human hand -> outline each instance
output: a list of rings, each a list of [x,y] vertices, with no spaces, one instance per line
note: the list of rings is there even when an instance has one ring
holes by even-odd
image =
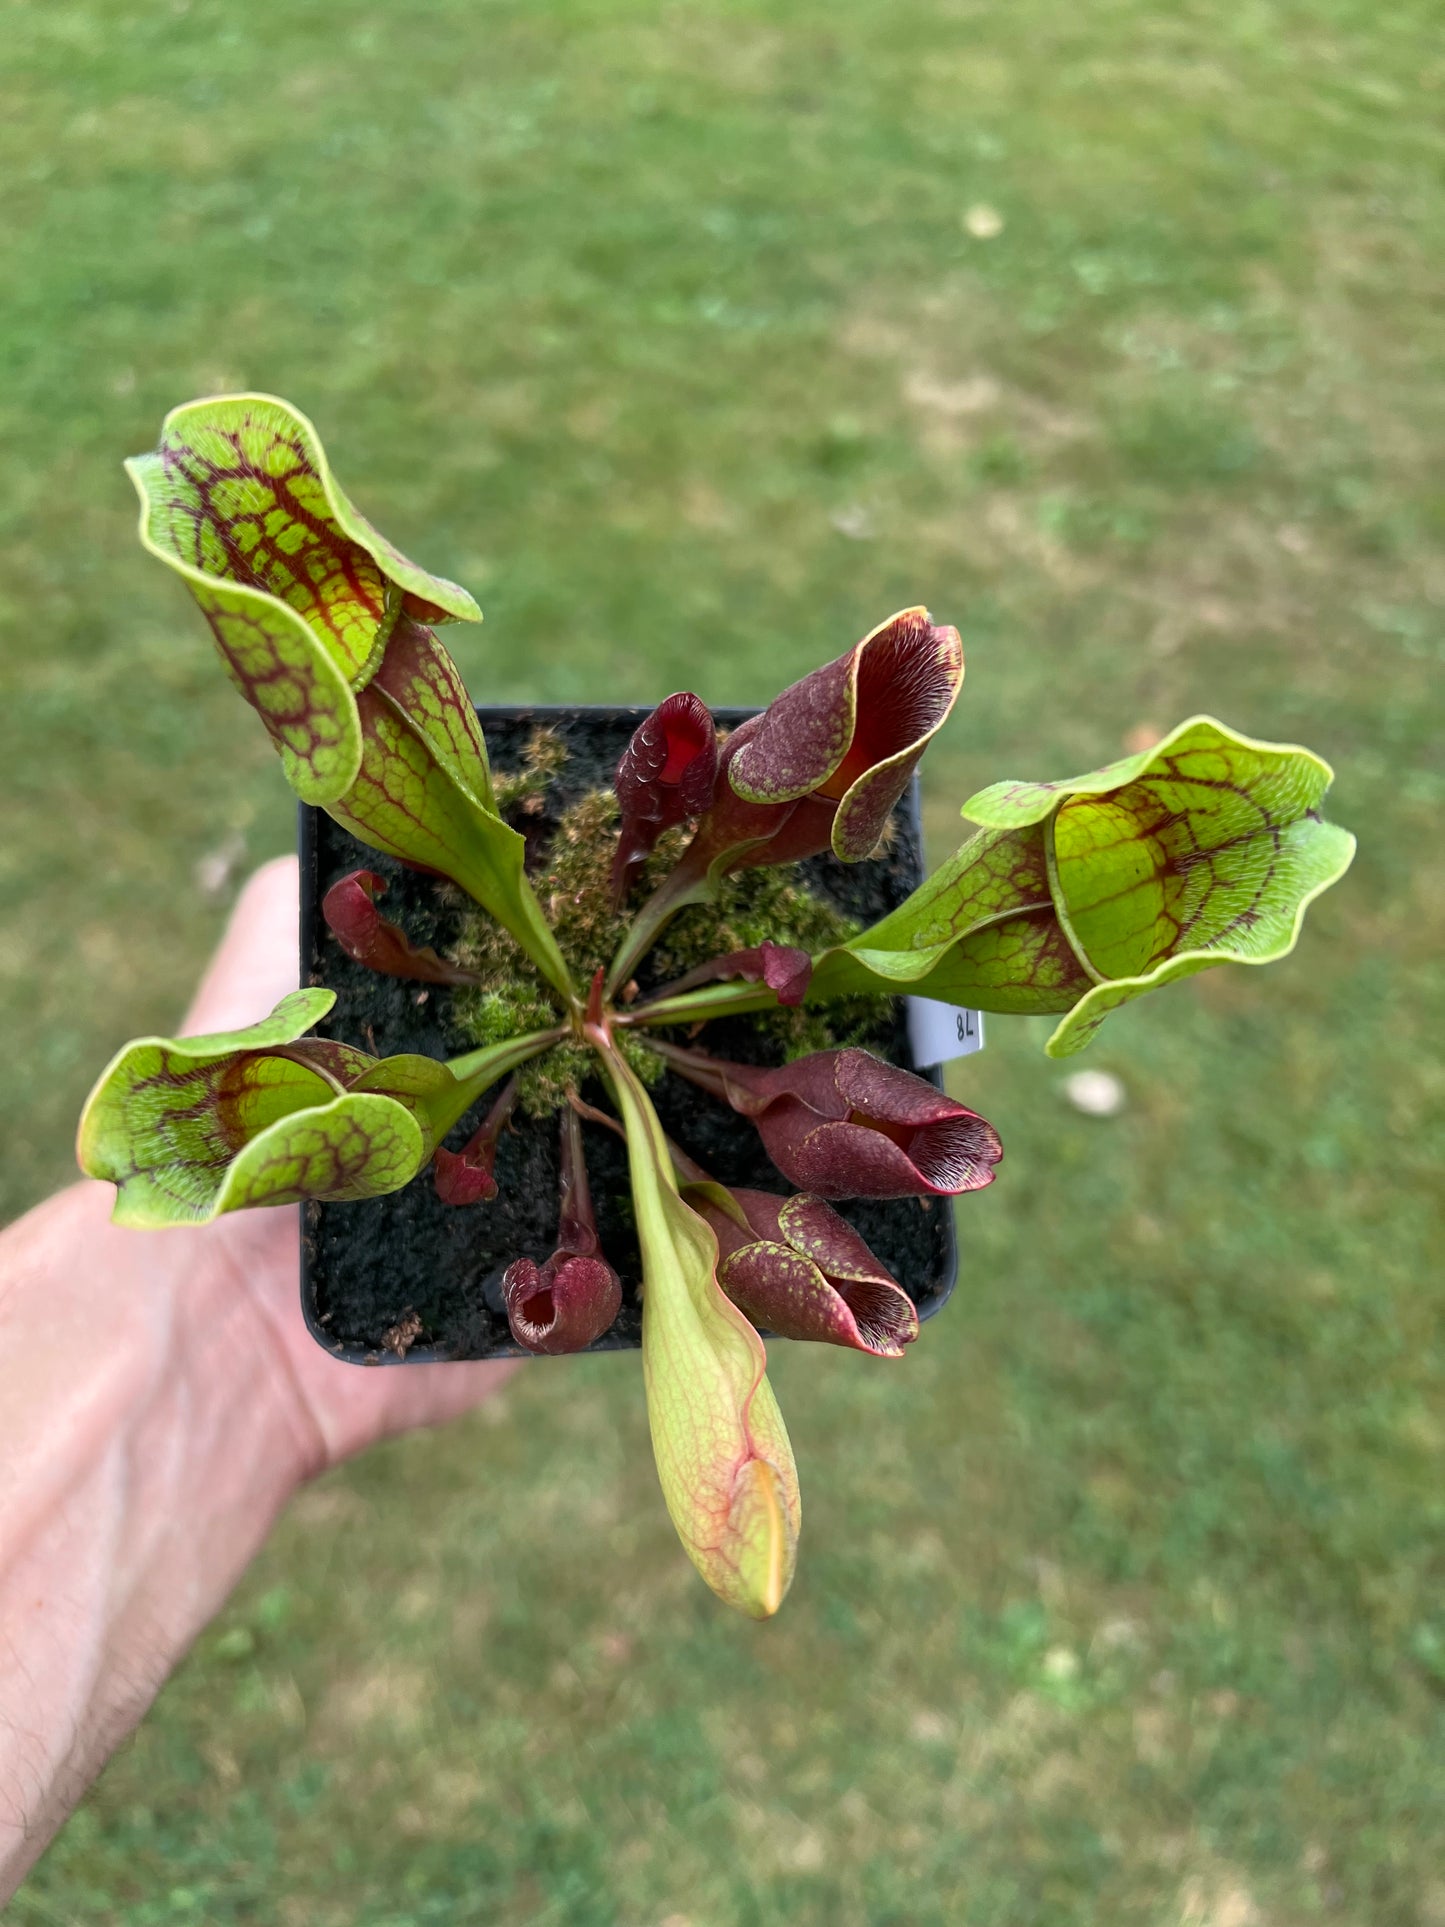
[[[435,1364],[368,1370],[342,1364],[320,1347],[305,1326],[299,1303],[299,1213],[285,1208],[232,1213],[196,1236],[212,1239],[225,1274],[220,1290],[241,1289],[278,1348],[279,1361],[297,1391],[298,1423],[310,1432],[311,1469],[320,1470],[383,1437],[457,1416],[491,1395],[515,1368],[515,1362]],[[267,864],[250,878],[182,1026],[187,1034],[225,1031],[257,1021],[297,982],[297,865],[291,856]]]
[[[495,1391],[514,1367],[507,1363],[430,1364],[366,1371],[336,1360],[312,1340],[299,1310],[299,1213],[287,1208],[238,1212],[205,1227],[139,1233],[110,1224],[111,1186],[85,1181],[55,1196],[0,1234],[0,1621],[7,1652],[0,1674],[0,1902],[8,1895],[235,1584],[297,1485],[378,1439],[459,1415]],[[290,858],[267,865],[247,885],[185,1021],[190,1033],[236,1028],[260,1018],[296,981],[296,865]]]

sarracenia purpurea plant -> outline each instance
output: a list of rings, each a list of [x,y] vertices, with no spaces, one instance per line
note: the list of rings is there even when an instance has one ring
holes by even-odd
[[[991,1183],[1002,1149],[988,1122],[926,1081],[858,1046],[836,1013],[913,992],[992,1012],[1055,1015],[1050,1055],[1080,1051],[1117,1006],[1178,978],[1225,963],[1266,964],[1293,949],[1307,905],[1349,867],[1354,839],[1320,815],[1332,771],[1306,748],[1258,742],[1202,715],[1182,722],[1153,747],[1072,779],[995,782],[962,806],[974,832],[897,910],[861,932],[828,917],[787,868],[820,851],[865,863],[963,683],[961,640],[919,606],[894,614],[724,737],[697,694],[672,693],[637,727],[609,790],[582,804],[567,850],[531,852],[522,831],[528,784],[545,788],[552,751],[539,741],[530,773],[494,776],[475,709],[436,628],[480,617],[470,594],[401,556],[341,492],[310,421],[283,401],[252,393],[193,401],[166,417],[157,450],[131,461],[143,544],[181,577],[206,616],[225,667],[270,734],[293,789],[371,848],[452,881],[478,906],[465,956],[417,946],[383,911],[381,877],[360,869],[328,892],[323,915],[347,954],[383,974],[453,986],[478,1014],[477,1048],[447,1063],[412,1055],[379,1058],[308,1034],[334,1002],[327,988],[298,990],[250,1028],[219,1036],[139,1039],[118,1052],[84,1106],[77,1152],[84,1171],[117,1185],[116,1220],[139,1228],[197,1224],[239,1207],[377,1198],[421,1178],[458,1208],[486,1208],[497,1140],[515,1104],[557,1109],[563,1156],[557,1251],[541,1266],[519,1252],[506,1281],[512,1336],[532,1351],[577,1350],[616,1316],[619,1288],[591,1215],[581,1123],[603,1095],[626,1139],[643,1272],[642,1368],[664,1499],[690,1558],[721,1599],[756,1617],[777,1611],[793,1574],[800,1515],[798,1477],[757,1328],[896,1358],[918,1335],[913,1303],[832,1204],[857,1197],[952,1197]],[[729,1192],[664,1135],[648,1087],[670,1069],[752,1121],[789,1189]],[[634,973],[685,906],[714,904],[728,879],[753,878],[766,930],[693,956],[673,983],[640,995]],[[776,1066],[732,1064],[707,1049],[706,1021],[747,1012],[779,1025]],[[533,878],[549,863],[573,865],[550,916]],[[466,1142],[442,1142],[493,1086],[489,1114]]]

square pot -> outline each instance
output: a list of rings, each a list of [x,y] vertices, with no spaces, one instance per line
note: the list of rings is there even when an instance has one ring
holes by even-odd
[[[390,1197],[353,1203],[310,1203],[303,1207],[301,1302],[312,1335],[339,1359],[365,1364],[518,1356],[502,1307],[501,1274],[515,1257],[547,1258],[555,1246],[559,1138],[556,1120],[516,1116],[497,1149],[497,1199],[461,1209],[439,1202],[429,1169]],[[319,810],[300,810],[301,982],[335,990],[336,1006],[315,1032],[382,1056],[411,1051],[448,1059],[474,1047],[451,1020],[452,989],[380,976],[345,956],[321,917],[321,898],[337,879],[363,866],[387,877],[385,911],[416,942],[447,950],[465,913],[457,890],[365,847]],[[478,708],[493,762],[500,770],[517,766],[533,729],[542,723],[561,734],[570,756],[550,791],[562,808],[606,783],[646,708]],[[913,1299],[922,1319],[938,1311],[952,1290],[958,1265],[951,1200],[852,1200],[838,1206]],[[787,1189],[751,1124],[677,1076],[667,1076],[651,1095],[666,1130],[724,1183],[776,1191]],[[859,921],[871,922],[900,905],[924,876],[916,779],[895,812],[895,837],[885,856],[852,866],[823,855],[798,866],[807,886]],[[639,1255],[632,1221],[625,1147],[613,1134],[589,1125],[585,1133],[589,1174],[603,1250],[623,1281],[622,1312],[592,1350],[636,1348],[640,1343]],[[774,1061],[748,1017],[710,1023],[706,1046],[741,1061]],[[887,1057],[915,1070],[899,999]],[[493,1089],[447,1136],[453,1148],[464,1144],[496,1097]],[[723,726],[736,725],[756,711],[715,710]],[[548,831],[551,821],[528,820],[526,830]]]

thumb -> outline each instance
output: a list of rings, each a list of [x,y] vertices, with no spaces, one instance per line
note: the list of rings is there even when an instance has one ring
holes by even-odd
[[[266,1016],[283,995],[299,987],[299,952],[298,865],[294,855],[270,861],[253,874],[241,892],[226,929],[183,1022],[182,1034],[202,1034],[243,1028]]]

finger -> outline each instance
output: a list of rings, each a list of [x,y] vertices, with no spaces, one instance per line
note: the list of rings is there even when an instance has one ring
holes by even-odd
[[[252,875],[237,901],[225,933],[207,969],[182,1026],[182,1034],[201,1034],[242,1028],[266,1016],[283,995],[299,986],[298,870],[296,857],[289,855],[266,864]]]

